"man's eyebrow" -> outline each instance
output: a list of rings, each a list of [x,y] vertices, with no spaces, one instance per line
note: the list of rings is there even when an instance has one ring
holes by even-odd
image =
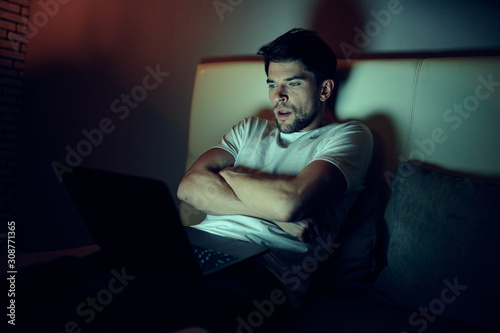
[[[301,75],[296,75],[285,79],[285,81],[302,80],[306,79],[305,78],[305,76]],[[271,79],[267,79],[266,82],[269,83],[274,83],[275,81]]]
[[[300,80],[304,80],[305,78],[305,76],[301,75],[296,75],[289,78],[284,79],[287,81]]]

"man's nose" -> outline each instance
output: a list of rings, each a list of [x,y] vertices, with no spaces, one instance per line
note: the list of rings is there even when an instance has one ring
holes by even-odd
[[[287,89],[283,86],[281,85],[277,87],[274,97],[275,102],[284,102],[288,101],[288,96],[286,90]]]

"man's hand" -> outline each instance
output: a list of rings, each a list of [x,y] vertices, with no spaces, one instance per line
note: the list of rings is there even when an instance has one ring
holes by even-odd
[[[317,238],[323,232],[328,230],[327,226],[322,226],[319,219],[309,218],[295,222],[288,222],[272,221],[279,227],[284,231],[303,242],[309,242]]]

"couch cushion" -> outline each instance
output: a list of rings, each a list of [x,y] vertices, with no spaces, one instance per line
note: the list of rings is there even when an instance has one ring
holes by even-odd
[[[500,290],[497,285],[500,280],[500,262],[498,258],[500,251],[500,186],[476,181],[469,178],[453,176],[434,171],[405,161],[399,167],[394,187],[394,229],[391,236],[388,253],[388,264],[377,280],[372,295],[373,299],[428,314],[418,315],[413,318],[415,322],[427,316],[436,315],[469,323],[483,328],[500,329],[500,322],[495,319],[500,309]]]

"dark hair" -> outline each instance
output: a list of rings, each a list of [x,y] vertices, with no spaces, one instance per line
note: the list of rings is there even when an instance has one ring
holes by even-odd
[[[283,62],[300,61],[306,70],[313,73],[317,84],[321,84],[325,79],[334,79],[337,62],[337,58],[331,49],[314,31],[298,28],[294,28],[277,38],[273,41],[261,47],[257,54],[264,56],[266,74],[268,74],[268,70],[270,62]]]

